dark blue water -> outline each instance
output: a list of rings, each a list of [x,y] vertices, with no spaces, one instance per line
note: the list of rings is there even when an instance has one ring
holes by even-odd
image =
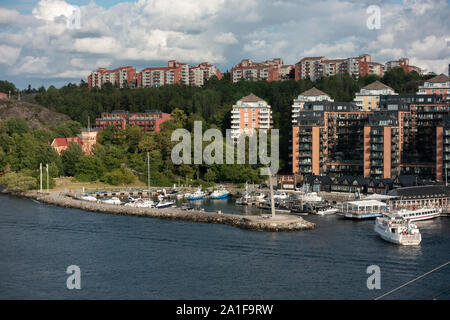
[[[306,217],[318,225],[316,230],[287,233],[268,233],[243,230],[229,226],[142,218],[94,213],[43,205],[32,201],[0,195],[0,299],[49,299],[311,299],[369,299],[374,298],[435,267],[450,259],[450,219],[444,217],[418,224],[424,238],[420,247],[400,247],[381,240],[373,232],[373,221],[350,221],[335,217]],[[450,265],[443,269],[393,294],[390,298],[401,299],[450,299]],[[81,290],[67,290],[66,285],[66,267],[77,264],[81,269]],[[381,290],[368,290],[366,268],[375,264],[381,267]]]

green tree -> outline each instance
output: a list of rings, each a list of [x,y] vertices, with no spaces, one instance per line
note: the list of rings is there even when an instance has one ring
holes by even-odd
[[[82,147],[78,144],[71,142],[68,147],[68,148],[64,150],[61,154],[61,159],[62,161],[64,174],[67,176],[75,176],[76,172],[76,165],[78,162],[80,158],[84,156],[84,154],[82,150]]]
[[[103,176],[105,169],[102,162],[97,157],[84,155],[78,161],[75,168],[75,178],[79,181],[84,181],[91,182],[99,180]]]

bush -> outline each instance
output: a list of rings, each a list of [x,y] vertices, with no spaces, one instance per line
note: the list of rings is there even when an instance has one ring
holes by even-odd
[[[26,191],[32,189],[36,187],[36,179],[33,177],[19,173],[10,173],[0,177],[0,185],[6,187],[8,190],[13,191],[17,191],[21,192]]]
[[[129,170],[123,167],[119,169],[114,169],[114,170],[110,172],[105,174],[102,178],[103,183],[104,182],[112,185],[129,184],[134,182],[136,178],[133,173]]]

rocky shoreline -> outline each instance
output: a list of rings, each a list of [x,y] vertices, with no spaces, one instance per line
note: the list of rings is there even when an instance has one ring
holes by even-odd
[[[176,220],[207,223],[223,224],[249,230],[273,232],[306,230],[315,228],[316,224],[309,222],[298,216],[276,214],[275,218],[265,218],[261,216],[246,216],[234,214],[222,214],[195,210],[189,211],[185,211],[175,208],[158,209],[152,208],[137,208],[79,200],[69,196],[61,192],[52,192],[49,194],[40,194],[35,192],[19,193],[6,192],[3,189],[3,193],[8,193],[17,196],[33,199],[45,204],[88,211],[103,213],[147,217],[171,220]]]

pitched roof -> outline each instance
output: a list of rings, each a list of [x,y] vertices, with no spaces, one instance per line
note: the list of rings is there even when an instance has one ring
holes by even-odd
[[[310,89],[301,93],[301,95],[306,96],[314,96],[327,95],[327,96],[329,95],[320,90],[314,87]]]
[[[449,77],[444,74],[441,74],[425,81],[428,82],[437,83],[446,82],[450,81],[450,77]]]
[[[263,99],[257,96],[252,93],[251,94],[240,99],[239,101],[246,102],[255,102],[264,101]]]
[[[55,138],[52,143],[51,145],[55,147],[69,146],[68,145],[68,143],[67,138]]]
[[[363,87],[362,89],[375,90],[389,89],[393,90],[392,88],[388,86],[377,80]]]

